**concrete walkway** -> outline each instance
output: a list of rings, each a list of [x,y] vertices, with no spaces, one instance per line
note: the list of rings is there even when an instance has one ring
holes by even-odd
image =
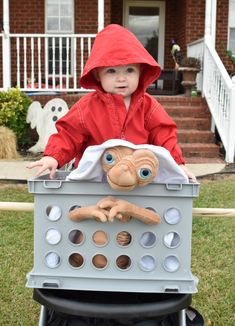
[[[31,179],[35,176],[37,169],[30,170],[26,168],[28,161],[22,160],[0,160],[0,181],[18,181],[25,182],[29,179]],[[208,163],[204,164],[186,164],[190,171],[191,171],[198,177],[204,177],[204,176],[218,173],[222,173],[228,171],[228,165],[224,163]],[[235,173],[234,165],[232,165],[232,173]]]

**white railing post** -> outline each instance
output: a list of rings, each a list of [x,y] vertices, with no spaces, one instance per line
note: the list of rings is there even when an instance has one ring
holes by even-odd
[[[235,76],[233,76],[232,79],[232,84],[230,96],[230,111],[229,124],[228,129],[229,127],[228,134],[228,141],[229,141],[228,145],[228,149],[226,152],[226,162],[233,163],[234,163],[235,159],[235,130],[234,126],[235,116]]]
[[[74,45],[72,46],[73,52],[73,87],[75,91],[77,87],[77,60],[76,62],[77,54],[77,39],[75,37],[71,40],[73,40],[73,43],[72,41],[70,42]]]
[[[215,37],[216,31],[216,16],[217,0],[206,0],[205,19],[205,29],[204,36],[206,37],[210,36],[213,46],[215,46],[215,41],[216,35]]]
[[[38,82],[39,88],[41,88],[42,82],[41,66],[41,38],[38,38]]]
[[[215,47],[216,29],[216,16],[217,0],[206,0],[205,9],[205,21],[204,40],[204,47],[205,49],[206,44],[209,40],[212,44],[214,48]],[[204,49],[203,64],[202,71],[203,69],[202,78],[202,95],[204,98],[204,88],[205,80],[204,69],[206,62],[205,54],[205,50]]]
[[[10,41],[9,20],[9,1],[7,0],[3,0],[3,27],[2,48],[2,61],[3,81],[3,89],[6,90],[11,87],[11,56]]]
[[[98,0],[98,32],[102,30],[104,27],[104,0]]]

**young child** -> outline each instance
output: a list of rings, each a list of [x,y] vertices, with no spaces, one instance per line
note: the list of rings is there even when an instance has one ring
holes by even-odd
[[[56,170],[75,158],[75,167],[76,167],[84,151],[88,146],[100,144],[109,139],[124,139],[136,144],[149,144],[166,147],[174,159],[182,168],[190,179],[195,180],[194,175],[186,169],[180,148],[177,143],[177,132],[176,125],[163,108],[160,103],[146,92],[147,87],[159,77],[161,68],[158,64],[131,32],[119,25],[111,24],[97,34],[90,56],[87,61],[82,75],[80,79],[80,84],[83,88],[96,90],[82,97],[70,110],[66,115],[57,121],[56,126],[58,133],[51,136],[45,149],[43,158],[28,165],[28,168],[39,167],[37,175],[39,175],[49,168],[52,179]]]

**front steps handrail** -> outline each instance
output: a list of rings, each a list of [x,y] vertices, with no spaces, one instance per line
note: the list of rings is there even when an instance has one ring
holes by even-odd
[[[203,85],[203,94],[205,97],[213,119],[213,124],[217,129],[224,147],[226,153],[225,160],[228,163],[234,163],[235,143],[235,130],[234,126],[235,118],[235,77],[231,78],[227,72],[218,54],[212,44],[210,38],[205,38],[204,43]]]

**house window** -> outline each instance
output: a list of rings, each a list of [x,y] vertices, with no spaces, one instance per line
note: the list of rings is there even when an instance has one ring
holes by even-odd
[[[72,52],[71,45],[71,38],[67,37],[56,37],[56,34],[68,34],[68,36],[74,32],[74,0],[46,0],[45,4],[46,12],[46,34],[53,34],[53,37],[48,37],[48,64],[49,74],[52,75],[53,74],[58,75],[62,72],[65,76],[68,72],[71,76],[72,61],[72,57],[71,56]]]
[[[228,48],[233,54],[235,57],[235,0],[230,0],[229,3],[229,23],[228,40]]]

